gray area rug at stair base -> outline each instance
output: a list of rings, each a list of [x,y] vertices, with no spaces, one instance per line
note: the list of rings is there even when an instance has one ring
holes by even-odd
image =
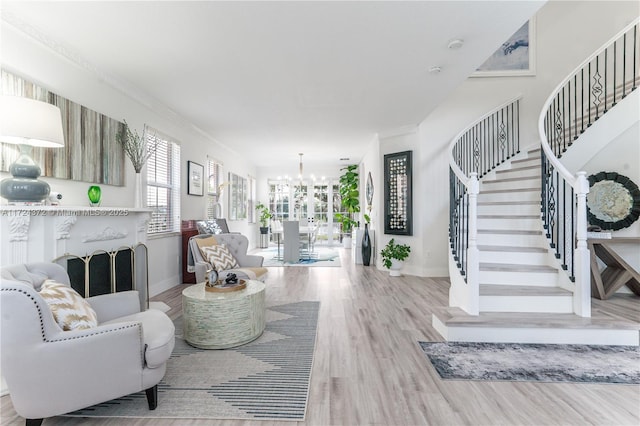
[[[495,343],[457,342],[418,342],[442,379],[465,380],[527,381],[630,384],[640,384],[640,349],[635,346],[610,346],[588,345]]]
[[[148,408],[145,393],[141,392],[71,413],[67,416],[100,417],[243,419],[282,420],[303,421],[305,417],[315,345],[319,302],[299,302],[268,307],[266,329],[258,339],[246,345],[224,350],[205,350],[192,347],[177,335],[182,332],[181,318],[176,321],[176,346],[167,366],[167,372],[158,389],[158,407],[151,412]]]

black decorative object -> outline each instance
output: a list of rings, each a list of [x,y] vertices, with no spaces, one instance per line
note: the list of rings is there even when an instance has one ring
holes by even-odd
[[[615,172],[599,172],[588,177],[591,190],[587,196],[587,212],[589,225],[598,225],[602,230],[619,230],[628,227],[640,217],[640,189],[631,179]]]
[[[397,153],[384,155],[384,233],[396,235],[412,235],[412,151],[406,151]]]
[[[371,258],[372,250],[370,237],[368,227],[368,223],[365,223],[365,226],[361,245],[363,265],[369,267]]]

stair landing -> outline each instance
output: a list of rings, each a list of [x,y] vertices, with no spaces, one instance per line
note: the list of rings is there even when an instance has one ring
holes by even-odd
[[[448,341],[516,343],[547,343],[613,345],[621,345],[640,346],[640,323],[618,318],[593,316],[589,319],[572,314],[550,313],[536,313],[482,312],[478,316],[469,315],[457,307],[443,307],[434,309],[432,320],[433,327]]]

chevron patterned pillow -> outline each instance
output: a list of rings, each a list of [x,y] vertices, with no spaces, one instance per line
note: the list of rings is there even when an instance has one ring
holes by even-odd
[[[87,301],[83,298],[72,288],[68,286],[57,282],[53,280],[45,280],[39,293],[48,304],[58,325],[65,331],[87,329],[97,327],[98,323],[96,313]]]
[[[205,247],[200,247],[205,257],[217,271],[221,271],[239,267],[236,259],[235,258],[224,244]]]

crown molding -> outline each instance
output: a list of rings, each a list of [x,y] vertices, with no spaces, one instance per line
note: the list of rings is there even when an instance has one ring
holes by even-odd
[[[194,124],[152,96],[123,79],[101,69],[70,47],[52,38],[33,25],[26,22],[4,6],[0,11],[0,19],[3,25],[8,25],[81,69],[94,76],[103,83],[156,114],[178,126],[195,132],[210,141],[220,146],[234,154],[238,154],[237,152],[221,142],[204,130]]]

